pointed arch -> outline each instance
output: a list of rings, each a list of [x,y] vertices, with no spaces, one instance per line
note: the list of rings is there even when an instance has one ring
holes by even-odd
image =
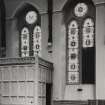
[[[19,55],[22,57],[31,56],[35,56],[35,54],[40,55],[38,56],[42,55],[38,53],[40,53],[39,45],[40,41],[37,45],[37,48],[35,48],[35,41],[37,40],[38,43],[39,39],[35,39],[35,34],[37,33],[34,33],[34,28],[37,26],[39,26],[40,28],[41,24],[41,18],[38,10],[34,6],[29,3],[26,2],[22,4],[21,5],[17,10],[14,16],[17,20],[17,29],[19,32]],[[23,36],[27,37],[27,40],[23,38]],[[41,47],[41,44],[40,45]]]
[[[95,5],[93,1],[91,0],[74,0],[76,1],[72,0],[68,0],[65,5],[64,5],[62,9],[63,15],[63,22],[64,24],[68,23],[69,19],[70,21],[70,16],[72,16],[73,8],[79,3],[84,3],[88,5],[91,5],[89,6],[92,11],[90,12],[91,16],[95,8]]]
[[[27,8],[29,9],[29,8],[34,10],[39,14],[40,14],[38,10],[38,9],[37,5],[33,5],[33,3],[27,2],[22,2],[16,9],[13,14],[14,19],[15,18],[22,12]]]

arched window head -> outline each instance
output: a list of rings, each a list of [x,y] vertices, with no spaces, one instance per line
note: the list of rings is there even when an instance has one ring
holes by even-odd
[[[19,43],[20,47],[19,45],[20,49],[20,56],[23,57],[35,56],[36,55],[41,56],[41,22],[39,13],[36,8],[31,5],[27,3],[25,3],[18,11],[15,16],[16,16],[17,20],[17,28],[19,31],[20,37],[19,41],[20,39],[20,45]]]
[[[68,40],[68,47],[70,48],[74,48],[72,49],[77,48],[78,48],[78,25],[76,21],[77,20],[72,20],[68,26],[68,38],[69,42]]]
[[[70,84],[74,84],[83,83],[87,84],[87,83],[91,84],[95,83],[95,47],[95,7],[92,1],[90,0],[68,0],[63,9],[64,16],[64,20],[63,18],[66,28],[67,32],[67,47],[66,51],[67,57],[66,56],[67,74],[67,83]]]

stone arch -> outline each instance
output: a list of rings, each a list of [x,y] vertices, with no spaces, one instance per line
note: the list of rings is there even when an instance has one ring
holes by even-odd
[[[13,13],[13,16],[12,17],[16,18],[19,14],[27,8],[29,8],[35,10],[39,15],[39,10],[38,12],[39,8],[37,5],[36,5],[29,2],[22,2],[21,4],[17,6],[17,7]]]

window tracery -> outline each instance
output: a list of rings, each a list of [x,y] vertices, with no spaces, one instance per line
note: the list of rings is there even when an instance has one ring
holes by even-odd
[[[88,10],[88,6],[84,3],[78,3],[75,7],[74,12],[77,17],[81,17],[85,15],[86,14]]]
[[[70,84],[87,83],[94,83],[95,81],[95,77],[94,75],[95,69],[94,65],[95,67],[95,6],[94,8],[92,1],[91,4],[86,1],[87,2],[78,2],[71,8],[71,12],[66,15],[71,14],[69,18],[65,16],[65,18],[69,19],[66,23],[66,19],[64,19],[66,24],[67,32],[67,83]],[[89,8],[91,8],[91,12],[90,13]],[[66,14],[66,10],[65,13]]]
[[[37,12],[33,10],[29,10],[31,11],[27,11],[23,17],[22,17],[20,21],[20,26],[18,27],[22,27],[20,29],[20,37],[21,35],[20,40],[20,56],[23,57],[35,56],[36,55],[41,56],[41,32],[40,21],[39,16]]]

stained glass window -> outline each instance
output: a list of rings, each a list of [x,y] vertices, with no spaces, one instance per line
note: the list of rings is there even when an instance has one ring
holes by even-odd
[[[37,53],[38,56],[41,56],[41,30],[40,26],[36,25],[33,30],[33,33],[32,38],[34,39],[30,40],[29,40],[31,35],[30,34],[28,28],[24,27],[21,32],[21,56],[24,57],[28,57],[30,54],[31,43],[30,45],[31,42],[33,46],[31,51],[33,51],[33,55],[34,57]]]
[[[95,7],[92,1],[84,1],[84,2],[81,0],[80,1],[76,0],[75,1],[73,5],[73,0],[72,1],[72,2],[70,5],[68,0],[67,4],[66,4],[63,9],[64,13],[64,21],[66,25],[67,31],[67,47],[66,45],[67,50],[66,55],[67,53],[67,83],[70,84],[84,83],[88,84],[94,84],[95,80],[95,10],[96,12]],[[67,5],[69,4],[70,6]],[[90,12],[89,10],[90,8]],[[68,7],[70,8],[67,8]]]
[[[29,31],[27,27],[24,27],[21,32],[21,56],[24,57],[28,57],[29,55]]]
[[[85,48],[89,47],[93,47],[94,45],[94,23],[92,19],[91,18],[87,18],[84,22],[83,27],[83,47]]]
[[[41,30],[40,26],[35,26],[33,33],[33,47],[34,55],[39,54],[37,55],[41,56]]]
[[[25,11],[19,12],[21,13],[20,16],[18,13],[17,16],[16,14],[18,20],[17,25],[19,30],[20,38],[19,36],[20,40],[19,46],[20,50],[19,48],[20,54],[20,56],[23,57],[35,56],[37,54],[39,56],[41,56],[41,29],[40,25],[41,27],[41,22],[39,13],[36,8],[35,8],[32,6],[26,8],[30,8],[28,11],[28,9]],[[19,16],[18,18],[18,15],[19,15]]]
[[[79,82],[79,72],[78,74],[79,70],[79,43],[78,30],[79,32],[78,28],[78,24],[76,20],[72,20],[68,26],[68,80],[70,83]]]

